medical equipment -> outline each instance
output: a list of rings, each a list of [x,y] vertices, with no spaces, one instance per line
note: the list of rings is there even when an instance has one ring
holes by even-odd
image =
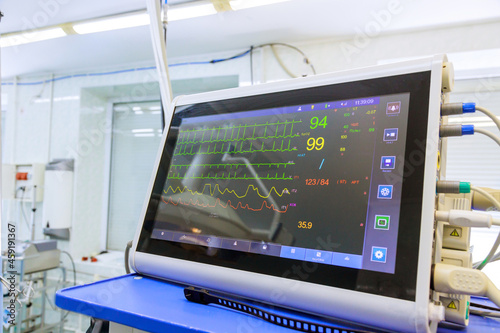
[[[431,331],[444,317],[444,307],[430,299],[431,275],[438,154],[441,143],[439,135],[440,103],[453,84],[450,69],[443,56],[419,60],[217,92],[181,97],[174,102],[175,112],[157,160],[156,172],[150,185],[148,199],[143,210],[143,223],[138,228],[130,256],[131,267],[137,272],[313,313],[397,331]]]

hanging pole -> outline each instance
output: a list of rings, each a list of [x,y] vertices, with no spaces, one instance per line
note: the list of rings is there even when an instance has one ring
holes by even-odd
[[[171,103],[173,98],[171,84],[168,71],[168,67],[165,38],[163,38],[163,24],[161,14],[162,4],[157,0],[147,0],[147,7],[150,18],[150,27],[153,47],[161,92],[162,105],[165,112],[164,119],[166,124],[170,124],[170,119],[172,115]]]
[[[31,241],[34,241],[35,239],[35,222],[36,204],[36,185],[34,185],[32,191],[32,199],[31,226]]]

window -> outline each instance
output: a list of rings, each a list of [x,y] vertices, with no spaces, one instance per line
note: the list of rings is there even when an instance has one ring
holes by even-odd
[[[154,164],[161,140],[161,106],[160,101],[153,98],[149,101],[116,102],[112,105],[110,118],[112,131],[110,141],[108,141],[109,157],[109,179],[107,216],[106,235],[106,249],[124,251],[127,242],[133,239],[137,226],[141,222],[140,217],[150,179],[153,172]],[[238,75],[222,76],[176,80],[172,82],[173,95],[191,94],[237,87],[239,83]],[[119,91],[123,94],[127,88],[113,87],[112,91]]]
[[[132,239],[139,221],[142,208],[153,169],[162,134],[162,127],[160,101],[151,101],[149,102],[117,103],[113,105],[113,116],[111,155],[109,200],[108,219],[108,231],[107,248],[113,250],[124,250],[126,243]]]

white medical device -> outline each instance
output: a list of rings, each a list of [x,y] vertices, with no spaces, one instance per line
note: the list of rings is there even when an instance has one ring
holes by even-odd
[[[438,315],[434,316],[430,290],[439,138],[439,129],[444,57],[437,56],[403,63],[372,67],[254,86],[180,97],[174,101],[174,113],[160,150],[130,257],[131,266],[138,273],[240,296],[306,312],[400,332],[429,332],[435,330]]]

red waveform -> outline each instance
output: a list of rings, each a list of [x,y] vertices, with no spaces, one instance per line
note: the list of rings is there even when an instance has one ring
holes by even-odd
[[[208,204],[199,203],[198,198],[194,203],[191,198],[187,204],[180,199],[178,199],[175,203],[172,197],[168,197],[167,201],[162,195],[162,201],[166,204],[172,204],[176,206],[180,204],[183,205],[188,206],[190,205],[202,207],[207,207],[214,208],[218,205],[224,208],[230,207],[236,210],[240,208],[243,209],[247,209],[253,211],[262,211],[265,207],[268,209],[272,209],[277,212],[282,213],[286,213],[288,208],[288,204],[283,211],[279,210],[280,209],[275,208],[273,204],[269,205],[264,200],[260,208],[250,208],[247,203],[244,205],[239,201],[236,206],[232,205],[229,199],[225,205],[221,202],[219,198],[217,198],[215,204],[212,205]]]

